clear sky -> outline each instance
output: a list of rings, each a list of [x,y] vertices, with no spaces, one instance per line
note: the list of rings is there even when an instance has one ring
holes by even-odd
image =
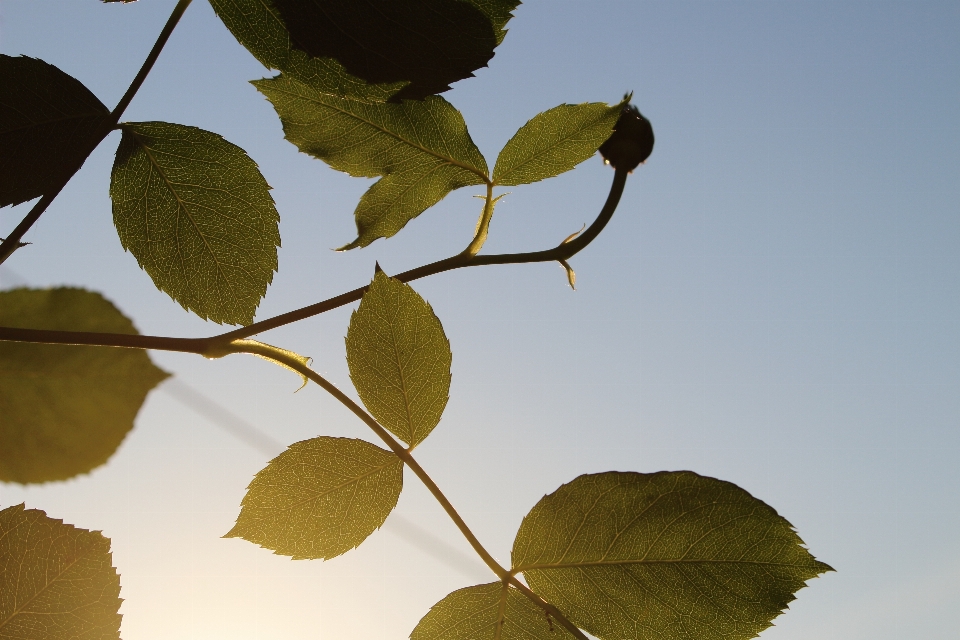
[[[415,283],[443,322],[454,352],[452,397],[441,424],[416,454],[494,555],[505,563],[520,519],[541,496],[584,472],[689,469],[737,483],[790,519],[815,555],[838,570],[812,582],[763,639],[886,640],[953,638],[960,627],[960,85],[960,4],[952,2],[533,0],[521,6],[490,66],[447,93],[490,163],[516,129],[538,112],[564,102],[617,101],[627,89],[657,131],[657,149],[630,180],[620,208],[605,233],[573,261],[579,290],[571,292],[558,265],[491,267],[448,273]],[[80,479],[38,487],[0,486],[0,507],[21,502],[111,537],[122,587],[125,640],[403,639],[432,604],[454,589],[492,579],[438,507],[409,473],[396,515],[357,550],[330,561],[291,561],[238,539],[225,540],[249,480],[270,458],[176,400],[175,387],[151,394],[131,434],[109,464]],[[389,274],[459,252],[468,243],[480,205],[469,188],[456,192],[392,238],[343,255],[329,250],[354,239],[353,207],[369,182],[340,175],[286,143],[272,108],[247,81],[270,74],[233,40],[205,2],[196,0],[124,119],[170,121],[213,130],[250,152],[273,187],[281,217],[280,270],[257,314],[261,319],[367,283],[377,260]],[[101,291],[150,335],[203,336],[217,331],[160,293],[116,239],[107,192],[116,133],[99,148],[26,239],[34,243],[0,268],[0,286],[73,284]],[[94,0],[0,0],[0,53],[40,57],[79,79],[112,107],[132,79],[175,2],[168,0],[106,5]],[[184,382],[283,444],[321,434],[373,438],[360,423],[315,386],[296,392],[297,377],[254,358],[215,360],[158,352],[153,359]],[[487,251],[547,249],[594,218],[613,175],[596,157],[565,176],[513,190],[498,206]],[[320,372],[349,390],[343,343],[350,307],[259,337],[313,357]],[[28,209],[0,209],[0,235],[5,235]],[[424,543],[423,528],[450,546]]]

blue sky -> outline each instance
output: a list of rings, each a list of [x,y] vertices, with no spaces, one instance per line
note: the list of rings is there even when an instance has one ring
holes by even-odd
[[[462,112],[487,162],[526,119],[561,102],[616,101],[628,89],[657,132],[657,149],[631,179],[617,214],[600,238],[573,260],[579,290],[571,293],[557,264],[493,267],[443,274],[415,284],[442,319],[454,352],[452,399],[441,424],[416,454],[494,555],[505,562],[519,521],[540,497],[583,472],[686,469],[736,482],[790,519],[815,555],[838,570],[812,583],[762,637],[770,640],[950,638],[960,624],[960,260],[960,4],[949,2],[551,1],[522,4],[490,66],[445,94]],[[110,537],[122,579],[125,639],[404,638],[431,605],[456,588],[488,579],[480,562],[446,562],[411,543],[412,522],[467,555],[470,548],[410,474],[394,521],[346,556],[326,562],[293,562],[238,539],[220,540],[233,523],[244,488],[269,457],[196,414],[162,388],[152,394],[117,456],[87,477],[40,487],[0,486],[0,506],[21,502]],[[346,254],[329,251],[354,238],[352,211],[369,182],[336,173],[285,143],[274,111],[247,81],[269,75],[229,34],[206,3],[192,5],[124,119],[170,121],[215,131],[248,151],[273,187],[281,217],[280,269],[257,315],[262,318],[323,299],[369,281],[375,260],[390,274],[458,252],[468,243],[479,208],[470,188],[453,194],[392,238]],[[160,293],[116,239],[107,191],[116,133],[99,148],[26,239],[34,243],[0,268],[0,286],[70,284],[102,291],[149,334],[201,337],[217,331]],[[94,1],[0,0],[0,53],[37,56],[76,76],[112,107],[132,79],[174,3],[168,0],[109,6]],[[370,438],[360,423],[314,386],[301,391],[295,376],[250,357],[211,361],[180,354],[154,354],[160,366],[283,444],[320,434]],[[498,206],[486,251],[521,251],[550,247],[594,218],[613,174],[597,157],[559,178],[513,190]],[[350,389],[343,347],[349,307],[259,337],[315,358],[316,367],[342,388]],[[0,235],[5,235],[27,210],[0,209]]]

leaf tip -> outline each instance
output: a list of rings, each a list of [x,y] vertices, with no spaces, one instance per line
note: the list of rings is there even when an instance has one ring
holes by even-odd
[[[817,560],[816,563],[816,568],[818,572],[817,574],[818,576],[826,573],[834,572],[838,572],[833,567],[827,564]]]
[[[351,242],[347,244],[332,250],[339,252],[343,252],[351,250],[359,247],[366,246],[361,243],[361,239],[359,237]]]

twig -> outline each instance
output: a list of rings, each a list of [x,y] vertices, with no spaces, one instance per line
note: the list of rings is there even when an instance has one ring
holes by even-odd
[[[174,29],[192,0],[179,0],[137,75],[131,83],[124,95],[111,113],[105,119],[101,128],[91,141],[89,148],[79,161],[66,169],[60,181],[45,194],[0,245],[0,264],[6,261],[20,245],[23,236],[46,210],[93,151],[109,134],[114,128],[125,110],[142,85]]]
[[[182,338],[119,334],[60,331],[0,327],[0,340],[39,343],[107,346],[150,349],[194,353],[210,357],[220,357],[234,340],[247,338],[255,334],[299,321],[359,300],[367,290],[364,286],[303,308],[289,312],[225,333],[205,338]],[[565,261],[586,247],[600,233],[612,216],[622,195],[628,173],[617,169],[606,201],[597,218],[584,232],[548,250],[513,254],[471,255],[463,253],[398,274],[394,277],[403,283],[458,268],[496,264],[514,264],[557,261]]]

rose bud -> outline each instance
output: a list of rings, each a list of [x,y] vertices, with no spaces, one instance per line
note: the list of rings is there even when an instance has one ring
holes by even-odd
[[[629,104],[624,106],[617,122],[614,127],[614,133],[598,148],[606,163],[618,169],[624,169],[631,171],[648,158],[654,148],[654,136],[651,124],[639,111],[636,106]]]

